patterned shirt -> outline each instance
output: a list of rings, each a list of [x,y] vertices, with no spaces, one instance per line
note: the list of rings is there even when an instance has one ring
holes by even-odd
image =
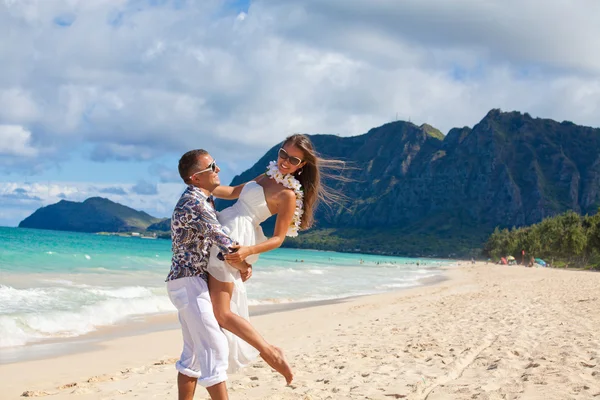
[[[167,277],[167,281],[185,277],[200,276],[207,281],[206,269],[208,264],[211,247],[215,244],[220,250],[219,259],[224,260],[221,253],[230,253],[230,246],[236,244],[223,230],[217,219],[215,210],[210,198],[198,188],[189,184],[175,207],[171,220],[172,255],[172,264],[171,269]]]

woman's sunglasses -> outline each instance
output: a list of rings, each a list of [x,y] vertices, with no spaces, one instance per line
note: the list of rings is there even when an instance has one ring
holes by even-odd
[[[189,178],[190,179],[194,176],[198,174],[199,174],[210,171],[215,172],[217,168],[216,160],[213,160],[206,169],[204,169],[200,171],[198,171],[191,175]]]
[[[293,156],[289,156],[289,155],[283,148],[279,148],[278,156],[284,160],[288,160],[290,164],[294,166],[298,166],[302,161],[302,160],[298,158]]]

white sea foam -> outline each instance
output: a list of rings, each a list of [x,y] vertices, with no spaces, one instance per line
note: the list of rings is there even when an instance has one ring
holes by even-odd
[[[42,279],[43,282],[47,282],[47,283],[63,285],[68,286],[75,286],[75,283],[72,281],[64,279]]]
[[[7,316],[0,316],[0,348],[23,345],[29,342],[39,340],[45,338],[45,336],[34,332],[25,332],[24,328],[18,324],[16,320]]]
[[[103,296],[108,298],[127,299],[150,297],[152,296],[152,292],[149,288],[143,287],[136,287],[109,288],[103,289],[90,289],[89,292],[96,295]]]
[[[385,289],[406,288],[417,286],[416,285],[415,283],[405,282],[406,283],[402,283],[384,284],[379,286],[376,288]]]
[[[257,268],[255,272],[253,273],[259,273],[263,275],[288,276],[286,275],[304,273],[307,271],[305,270],[299,270],[292,268],[277,268],[269,269],[269,270]]]
[[[265,299],[258,300],[254,299],[249,299],[248,302],[249,306],[263,305],[284,304],[289,303],[296,302],[300,301],[296,299],[295,300],[291,299],[281,298],[269,298]]]
[[[312,269],[307,271],[308,273],[318,275],[322,275],[326,272],[324,270],[318,269]]]
[[[111,325],[135,315],[152,314],[175,311],[163,288],[130,287],[112,288],[89,287],[85,288],[51,287],[42,288],[18,289],[0,285],[0,347],[21,345],[47,338],[78,336],[93,331],[100,326]]]

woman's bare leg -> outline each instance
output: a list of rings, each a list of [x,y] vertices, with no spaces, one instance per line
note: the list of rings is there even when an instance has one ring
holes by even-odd
[[[261,356],[265,361],[270,366],[285,377],[287,384],[291,383],[293,376],[291,369],[284,357],[283,352],[278,348],[269,344],[247,320],[232,312],[230,308],[231,299],[234,286],[234,282],[222,282],[213,277],[209,273],[209,291],[215,316],[220,326],[237,336],[258,350]]]

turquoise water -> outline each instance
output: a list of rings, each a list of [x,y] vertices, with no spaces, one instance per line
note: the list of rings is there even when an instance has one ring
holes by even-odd
[[[170,267],[170,241],[79,233],[0,227],[0,347],[13,347],[51,338],[80,336],[103,326],[117,324],[135,316],[174,312],[166,294],[164,281]],[[278,249],[262,255],[255,265],[252,279],[246,283],[250,304],[261,304],[321,300],[376,293],[419,285],[421,279],[440,274],[439,267],[450,261],[405,258],[291,249]]]

